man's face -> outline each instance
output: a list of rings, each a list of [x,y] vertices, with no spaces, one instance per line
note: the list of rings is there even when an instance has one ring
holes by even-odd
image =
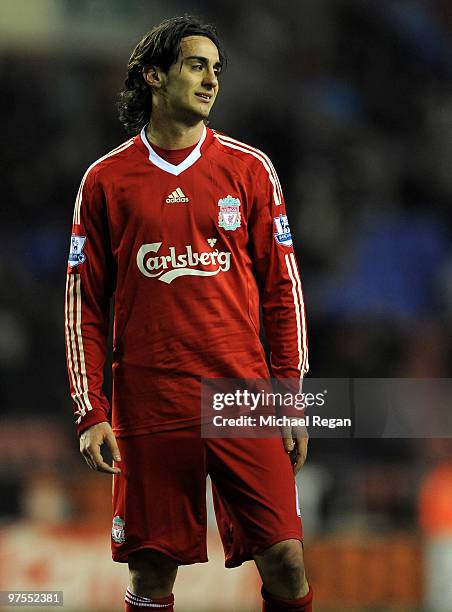
[[[161,98],[163,107],[169,118],[194,124],[208,117],[217,95],[219,87],[218,76],[221,68],[217,46],[209,38],[201,36],[190,36],[182,39],[181,44],[181,52],[177,61],[170,68],[167,74],[160,72],[161,86],[155,93]]]

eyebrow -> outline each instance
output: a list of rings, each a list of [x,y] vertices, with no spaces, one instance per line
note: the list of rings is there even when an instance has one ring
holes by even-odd
[[[203,63],[209,63],[209,62],[208,58],[200,56],[189,56],[182,59],[185,60],[197,60]],[[223,66],[222,65],[221,61],[217,61],[214,65],[214,67],[218,67],[220,68]]]

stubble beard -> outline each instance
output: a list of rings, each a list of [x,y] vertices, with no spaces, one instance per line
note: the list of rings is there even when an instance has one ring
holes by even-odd
[[[212,107],[211,105],[204,113],[202,108],[198,110],[194,107],[186,108],[182,110],[180,117],[187,125],[194,126],[201,122],[207,122],[209,118]]]

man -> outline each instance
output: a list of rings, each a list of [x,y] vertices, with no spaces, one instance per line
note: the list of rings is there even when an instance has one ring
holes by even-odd
[[[293,472],[300,470],[307,453],[307,439],[292,431],[282,439],[209,439],[200,437],[200,378],[269,378],[269,373],[259,335],[259,308],[260,304],[270,349],[272,376],[299,380],[308,369],[305,316],[300,282],[280,184],[270,160],[258,150],[205,127],[217,95],[224,56],[214,29],[186,16],[162,22],[147,34],[133,51],[119,105],[121,122],[135,136],[93,164],[84,175],[76,200],[68,272],[66,304],[67,359],[81,451],[90,468],[113,474],[112,559],[129,564],[130,582],[126,594],[126,611],[150,608],[173,610],[172,590],[178,565],[206,561],[206,475],[211,476],[216,514],[228,568],[253,558],[263,579],[263,611],[311,610],[312,593],[304,573],[301,522],[298,514]],[[108,404],[102,390],[110,298],[115,293],[112,428],[108,421]],[[113,452],[113,468],[103,460],[100,450],[103,443]],[[295,456],[292,470],[289,452]]]

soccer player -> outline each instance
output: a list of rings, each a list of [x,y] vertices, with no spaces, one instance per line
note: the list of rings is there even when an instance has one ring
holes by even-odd
[[[301,527],[294,475],[305,461],[308,439],[294,429],[284,439],[202,438],[200,426],[201,378],[268,378],[270,374],[259,337],[260,305],[270,350],[271,376],[282,379],[301,379],[308,368],[305,316],[301,286],[279,180],[269,158],[257,149],[207,127],[207,120],[218,93],[224,55],[214,28],[188,16],[166,20],[147,33],[133,51],[119,105],[121,122],[133,137],[91,165],[83,177],[75,203],[67,279],[66,306],[67,362],[81,451],[90,468],[113,475],[112,559],[128,563],[130,580],[125,599],[125,610],[173,609],[173,586],[179,565],[206,561],[206,475],[211,476],[216,516],[228,568],[253,558],[262,578],[263,611],[307,611],[312,609],[312,591],[305,578]],[[107,344],[110,300],[115,295],[114,317],[112,426],[108,418],[109,406],[102,389]],[[113,467],[100,454],[103,443],[111,450]]]

